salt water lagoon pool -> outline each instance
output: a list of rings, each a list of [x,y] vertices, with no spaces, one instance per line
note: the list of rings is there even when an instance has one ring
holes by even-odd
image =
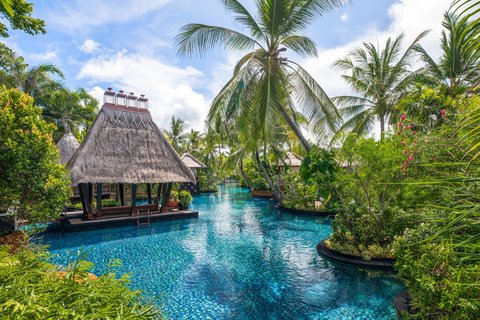
[[[130,274],[132,288],[141,290],[146,298],[153,298],[168,319],[396,319],[392,298],[404,288],[393,273],[360,269],[329,261],[319,256],[316,251],[317,243],[331,234],[331,222],[329,218],[302,216],[281,212],[274,208],[274,202],[251,197],[248,190],[233,184],[221,185],[217,194],[206,194],[194,197],[191,209],[199,211],[199,218],[171,221],[163,221],[144,226],[133,226],[63,234],[54,232],[44,234],[41,241],[50,246],[54,264],[66,265],[77,258],[80,252],[95,265],[92,272],[99,275],[108,271],[110,260],[120,259],[122,263],[117,272]]]

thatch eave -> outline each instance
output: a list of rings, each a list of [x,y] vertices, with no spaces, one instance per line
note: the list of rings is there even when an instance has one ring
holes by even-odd
[[[87,134],[85,139],[67,165],[71,172],[72,182],[76,184],[81,183],[129,183],[133,184],[146,183],[191,182],[195,183],[195,177],[193,173],[182,161],[174,149],[164,137],[148,111],[134,108],[117,108],[113,105],[104,105],[98,115]]]

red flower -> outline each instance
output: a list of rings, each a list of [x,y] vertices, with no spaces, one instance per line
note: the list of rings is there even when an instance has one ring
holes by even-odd
[[[446,111],[447,110],[443,109],[441,111],[441,115],[442,119],[445,119]]]
[[[404,156],[405,155],[407,154],[407,150],[405,148],[403,151]]]
[[[406,116],[405,114],[402,114],[401,118],[400,118],[402,121],[405,120]]]

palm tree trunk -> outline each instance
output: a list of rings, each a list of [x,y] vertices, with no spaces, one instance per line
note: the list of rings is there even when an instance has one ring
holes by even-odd
[[[239,169],[242,177],[247,184],[250,189],[253,189],[252,183],[251,182],[245,174],[243,168],[243,159],[241,159],[239,165]]]
[[[385,116],[383,115],[381,115],[379,116],[380,120],[380,125],[381,141],[385,140],[384,139],[385,131]]]
[[[258,151],[256,151],[255,154],[255,158],[256,162],[269,186],[271,189],[276,200],[280,202],[283,198],[282,194],[279,189],[273,181],[272,179],[261,162],[260,157]]]
[[[281,106],[280,111],[282,114],[288,125],[294,133],[305,150],[308,152],[312,149],[310,145],[303,135],[300,128],[297,125],[283,107],[282,108]]]

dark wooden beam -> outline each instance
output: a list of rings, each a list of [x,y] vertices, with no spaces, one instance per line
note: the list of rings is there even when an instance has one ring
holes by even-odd
[[[103,184],[101,183],[97,183],[97,187],[96,204],[96,216],[97,218],[102,216],[101,210],[102,208],[102,200]]]
[[[134,211],[136,206],[137,190],[137,184],[132,184],[131,191],[131,198],[132,200],[130,214],[133,214]]]
[[[166,183],[168,184],[164,185],[162,195],[162,208],[161,206],[162,212],[168,212],[168,204],[170,199],[170,195],[172,187],[172,183]]]
[[[162,192],[163,184],[161,183],[159,183],[157,189],[157,197],[156,195],[158,205],[161,205],[162,201],[161,196],[162,196]]]
[[[87,215],[87,211],[86,198],[85,189],[85,185],[84,183],[80,183],[79,185],[78,183],[78,188],[81,202],[83,211],[83,213],[86,217]]]
[[[118,187],[119,189],[119,194],[120,204],[121,206],[125,206],[125,188],[123,183],[120,183]]]
[[[152,185],[149,183],[147,183],[147,198],[148,204],[152,204]]]

